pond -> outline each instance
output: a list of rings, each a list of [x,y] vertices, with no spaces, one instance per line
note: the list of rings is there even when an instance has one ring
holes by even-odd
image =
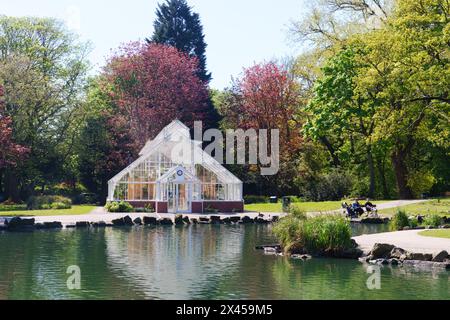
[[[300,261],[277,256],[266,256],[260,251],[254,250],[255,245],[275,243],[269,225],[194,225],[183,227],[137,227],[126,229],[115,228],[53,231],[40,231],[25,233],[0,233],[0,299],[450,299],[448,271],[422,271],[404,267],[381,267],[381,289],[369,290],[366,284],[368,277],[367,266],[353,260],[319,259]],[[74,265],[79,266],[81,273],[81,290],[69,290],[66,283],[69,276],[66,272],[68,267]],[[377,232],[387,227],[354,225],[354,234]]]

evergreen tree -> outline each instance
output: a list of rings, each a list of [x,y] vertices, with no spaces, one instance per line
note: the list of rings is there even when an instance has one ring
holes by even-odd
[[[147,43],[154,43],[170,45],[175,47],[179,50],[186,53],[192,57],[197,57],[199,64],[199,70],[198,75],[201,80],[208,82],[211,80],[211,74],[206,71],[206,58],[205,51],[207,46],[204,40],[203,27],[201,24],[199,15],[191,10],[193,9],[187,4],[186,0],[168,0],[164,3],[159,5],[156,12],[157,18],[154,24],[154,33],[151,39],[147,39]]]

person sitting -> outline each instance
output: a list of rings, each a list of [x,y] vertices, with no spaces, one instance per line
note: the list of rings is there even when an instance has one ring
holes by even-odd
[[[362,216],[360,215],[364,214],[364,210],[359,203],[357,199],[356,198],[352,205],[352,208],[353,210],[357,216]]]
[[[349,206],[345,201],[344,203],[343,201],[342,206],[344,210],[345,208],[347,217],[352,218],[356,216],[355,212],[354,211],[351,206]]]
[[[377,210],[376,205],[371,202],[370,199],[367,199],[366,204],[365,202],[364,206],[367,212],[376,212]]]

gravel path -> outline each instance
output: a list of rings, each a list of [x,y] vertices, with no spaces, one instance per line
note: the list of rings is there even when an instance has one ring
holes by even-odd
[[[422,236],[418,234],[421,230],[408,230],[406,231],[390,232],[358,236],[353,238],[359,245],[362,250],[367,253],[371,250],[375,243],[385,243],[397,246],[411,252],[424,253],[432,253],[443,250],[450,252],[450,239],[429,237]]]

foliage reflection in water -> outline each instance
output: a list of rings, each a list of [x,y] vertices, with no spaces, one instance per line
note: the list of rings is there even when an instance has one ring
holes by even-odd
[[[352,260],[318,259],[299,261],[277,256],[266,256],[254,249],[255,245],[275,242],[269,226],[261,225],[218,226],[210,225],[196,225],[187,227],[139,227],[127,229],[104,229],[49,231],[40,231],[29,233],[0,233],[0,247],[2,251],[0,258],[0,299],[450,299],[448,272],[417,271],[411,268],[383,267],[381,274],[381,290],[367,290],[366,283],[369,276],[364,265]],[[78,265],[81,270],[81,290],[69,290],[66,285],[67,278],[66,269],[72,265]],[[354,233],[384,231],[383,226],[354,226]]]

